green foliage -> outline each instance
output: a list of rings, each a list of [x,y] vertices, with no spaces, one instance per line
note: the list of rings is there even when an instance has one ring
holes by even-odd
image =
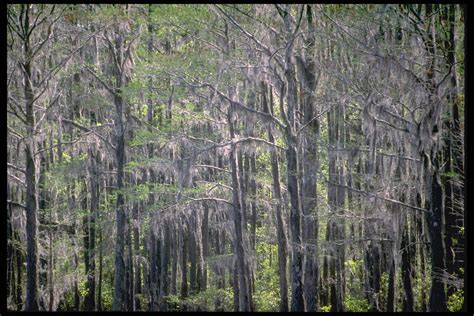
[[[262,152],[258,155],[256,157],[256,162],[261,166],[265,167],[265,169],[267,169],[270,163],[270,152],[266,151],[267,152]]]
[[[384,307],[387,306],[388,285],[389,284],[388,279],[389,281],[389,275],[387,272],[383,272],[381,275],[380,282],[380,290],[378,294],[377,294],[379,298],[379,304]]]
[[[457,291],[452,294],[452,295],[448,297],[448,310],[452,312],[456,312],[461,311],[464,301],[464,291],[462,290],[457,290]]]
[[[74,311],[74,292],[72,291],[67,291],[64,295],[63,299],[59,303],[57,311]]]
[[[414,299],[415,304],[414,309],[417,311],[422,310],[423,303],[427,303],[429,296],[429,290],[431,286],[431,266],[427,264],[424,278],[419,268],[415,277],[412,282]]]
[[[88,288],[86,286],[87,281],[88,280],[84,279],[79,282],[79,290],[80,296],[85,297],[88,293]]]
[[[370,311],[371,307],[367,299],[365,298],[359,297],[355,297],[348,295],[347,294],[345,298],[344,296],[344,305],[346,309],[347,312],[366,312]]]
[[[198,293],[191,295],[184,300],[180,300],[176,295],[170,295],[166,297],[166,298],[170,311],[182,311],[184,305],[186,305],[187,310],[194,310],[192,311],[202,310],[206,311],[214,310],[214,307],[216,298],[220,298],[223,305],[224,311],[232,311],[233,307],[233,291],[231,287],[223,289],[219,289],[214,287],[209,287],[206,291],[202,291]]]
[[[441,174],[441,176],[447,177],[451,177],[453,178],[459,175],[455,172],[456,171],[451,170],[449,171],[448,171],[444,173]]]
[[[265,237],[269,235],[268,227],[257,227],[256,232],[257,241],[256,245],[257,261],[257,269],[258,273],[255,277],[255,291],[253,296],[255,305],[257,311],[279,311],[279,279],[278,268],[277,245],[265,241]]]
[[[168,307],[168,311],[180,311],[180,308],[181,300],[178,295],[168,295],[164,297]]]
[[[106,282],[104,282],[102,292],[102,304],[103,310],[107,311],[112,309],[113,301],[113,289],[110,285],[106,285]]]
[[[324,305],[326,306],[321,306],[320,309],[321,312],[330,312],[331,310],[331,305]]]
[[[149,304],[149,298],[147,294],[135,294],[135,297],[137,297],[139,301],[141,308],[141,310],[146,311]]]
[[[357,260],[349,259],[345,261],[345,266],[348,267],[350,272],[354,274],[358,274],[359,271],[362,266],[362,260]]]

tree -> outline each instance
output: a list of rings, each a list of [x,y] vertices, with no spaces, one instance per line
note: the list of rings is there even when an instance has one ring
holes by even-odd
[[[194,311],[457,311],[465,308],[463,278],[467,269],[464,265],[464,80],[464,10],[456,5],[328,4],[94,5],[88,4],[62,5],[21,4],[7,6],[7,121],[7,310]]]

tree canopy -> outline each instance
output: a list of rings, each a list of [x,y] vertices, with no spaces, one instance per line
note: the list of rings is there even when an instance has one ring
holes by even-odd
[[[7,309],[17,311],[355,311],[465,311],[464,154],[464,6],[451,4],[7,4]]]

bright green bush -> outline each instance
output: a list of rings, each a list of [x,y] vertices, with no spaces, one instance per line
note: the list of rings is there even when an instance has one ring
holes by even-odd
[[[347,312],[366,312],[370,311],[371,307],[369,303],[366,298],[358,298],[350,296],[346,296],[344,299],[344,305],[346,309]]]
[[[448,299],[448,310],[452,312],[456,312],[460,311],[463,305],[464,301],[464,291],[462,290],[458,290],[452,294]]]

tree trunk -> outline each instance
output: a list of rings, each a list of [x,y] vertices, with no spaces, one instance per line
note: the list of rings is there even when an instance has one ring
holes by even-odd
[[[177,276],[178,256],[178,252],[177,231],[178,233],[177,224],[173,223],[171,235],[172,236],[171,241],[171,277],[170,294],[172,295],[176,295],[177,291]]]
[[[35,98],[32,85],[33,79],[31,76],[31,67],[29,59],[30,52],[29,43],[25,41],[24,49],[24,53],[28,61],[24,63],[25,85],[24,90],[26,107],[27,137],[25,149],[26,165],[26,185],[27,189],[26,204],[26,213],[27,221],[26,225],[27,239],[27,251],[26,260],[27,264],[26,268],[27,274],[26,304],[25,311],[39,311],[38,300],[37,277],[37,263],[38,259],[37,252],[37,213],[36,170],[34,152],[35,154],[35,142],[34,138],[35,130],[34,100]]]
[[[368,244],[364,252],[364,263],[366,271],[365,285],[367,298],[371,307],[372,312],[380,311],[379,301],[378,297],[380,289],[380,279],[381,275],[380,268],[380,245],[376,242],[369,240],[378,236],[378,224],[377,219],[367,220],[364,223],[364,238],[369,239]],[[376,121],[374,118],[370,118],[371,122],[367,123],[373,125],[373,134],[368,138],[370,150],[369,158],[367,162],[367,172],[369,179],[367,182],[366,187],[368,192],[374,192],[376,189],[375,177],[376,173],[375,163],[377,158],[376,151],[376,146],[377,130]],[[375,206],[375,199],[371,198],[370,200],[370,204],[366,206],[364,213],[364,217],[374,217],[376,211]]]
[[[137,296],[142,293],[141,260],[140,246],[139,219],[139,212],[138,207],[136,204],[133,210],[133,223],[134,221],[133,228],[134,250],[135,264],[134,291],[136,295],[134,299],[135,301],[135,310],[141,310],[140,300]]]
[[[404,292],[403,299],[403,307],[402,312],[414,312],[414,298],[413,294],[412,285],[411,271],[412,269],[411,264],[409,247],[408,230],[408,226],[409,224],[407,219],[405,224],[403,233],[402,234],[402,241],[401,245],[402,253],[402,279]]]
[[[431,258],[432,270],[431,274],[432,282],[430,293],[429,311],[434,312],[447,311],[447,301],[445,289],[445,284],[441,276],[445,268],[445,250],[443,237],[444,233],[444,226],[443,191],[440,183],[438,171],[435,171],[432,176],[431,191],[430,201],[427,201],[426,205],[426,209],[431,211],[431,213],[427,213],[427,219],[429,230],[431,245]]]
[[[126,158],[125,155],[125,140],[124,138],[125,132],[123,120],[123,110],[124,102],[121,94],[124,86],[123,74],[121,69],[115,69],[116,75],[115,82],[116,88],[114,92],[115,118],[115,132],[116,146],[115,153],[117,165],[117,183],[116,212],[116,229],[115,262],[114,285],[114,297],[112,310],[117,311],[124,310],[123,301],[124,303],[126,289],[124,288],[125,284],[126,271],[125,268],[125,229],[126,229],[125,206],[123,191],[124,185],[124,166]],[[123,35],[117,31],[115,34],[115,48],[117,51],[116,56],[120,66],[122,63],[123,53],[122,49]]]
[[[391,260],[389,275],[388,283],[387,304],[387,312],[393,312],[395,311],[396,303],[396,290],[395,286],[396,284],[395,280],[396,276],[395,263],[394,259]]]
[[[444,193],[440,181],[439,169],[440,159],[440,154],[436,152],[434,148],[429,148],[430,152],[424,151],[422,156],[426,177],[425,183],[428,196],[425,206],[428,212],[426,213],[431,245],[431,260],[432,270],[431,274],[432,282],[430,293],[430,298],[428,312],[436,311],[438,312],[447,311],[447,301],[445,289],[445,282],[441,276],[446,266],[445,262],[446,258],[444,238],[445,230],[444,201]],[[438,94],[434,76],[434,69],[436,61],[436,37],[432,19],[433,8],[431,4],[425,4],[426,16],[430,17],[427,22],[426,27],[427,31],[425,41],[427,45],[426,49],[429,56],[429,60],[426,71],[427,81],[427,87],[430,94],[429,101],[430,110],[423,119],[422,124],[422,128],[427,129],[432,139],[436,139],[437,127],[440,123],[438,118],[433,115],[435,108],[439,106],[435,97]]]
[[[190,220],[189,239],[189,256],[190,264],[189,291],[191,295],[196,293],[197,291],[197,261],[196,256],[197,258],[196,243],[194,229],[194,221],[190,217],[189,222]]]
[[[130,219],[130,217],[127,213],[126,220],[126,248],[127,246],[126,253],[127,262],[126,267],[126,283],[125,290],[126,288],[125,297],[125,307],[127,311],[134,311],[134,283],[133,278],[134,280],[133,265],[134,261],[133,259],[134,253],[133,255],[132,236],[132,229]]]
[[[203,203],[204,212],[202,224],[202,235],[203,255],[203,259],[206,260],[206,259],[209,255],[209,207],[207,203]],[[207,288],[207,280],[208,278],[207,267],[204,263],[203,272],[203,277],[201,290],[206,290]]]
[[[250,303],[249,282],[247,274],[247,261],[244,243],[243,215],[241,206],[240,181],[238,177],[239,172],[237,158],[237,149],[235,144],[231,144],[230,162],[232,181],[232,202],[233,206],[232,216],[234,223],[235,236],[234,245],[234,253],[236,257],[236,270],[235,272],[238,276],[239,300],[239,307],[238,311],[250,311]],[[235,137],[232,119],[233,104],[230,104],[227,117],[231,139],[234,139]]]
[[[97,298],[98,304],[98,311],[102,311],[103,310],[102,303],[102,291],[103,271],[103,248],[102,225],[100,221],[99,224],[99,267],[98,288],[98,294]],[[99,214],[99,218],[100,220],[100,216]]]
[[[464,199],[464,190],[463,186],[464,180],[464,170],[463,135],[461,131],[459,108],[458,88],[456,72],[456,62],[455,53],[457,48],[455,38],[456,21],[455,20],[455,5],[448,5],[449,37],[447,51],[447,59],[448,65],[453,65],[451,80],[452,93],[449,94],[449,100],[451,104],[451,108],[450,133],[452,161],[452,169],[456,176],[451,178],[452,192],[452,211],[448,212],[448,205],[445,206],[447,214],[446,230],[447,236],[452,232],[452,238],[457,239],[457,245],[452,248],[454,258],[452,268],[447,266],[449,272],[455,273],[459,277],[461,277],[460,268],[465,269],[464,247],[465,243],[464,234],[460,232],[460,227],[464,227],[464,219],[462,215],[464,211],[463,203]],[[447,251],[449,251],[448,244]]]
[[[318,239],[317,199],[316,174],[319,168],[318,146],[317,142],[319,139],[319,120],[314,119],[314,98],[313,94],[316,88],[316,69],[314,59],[315,32],[314,29],[312,6],[307,4],[306,9],[306,13],[309,35],[306,41],[307,50],[306,62],[301,61],[301,67],[302,78],[301,83],[302,87],[301,91],[303,101],[302,108],[304,115],[304,124],[308,124],[303,134],[304,136],[301,161],[302,165],[301,193],[302,197],[302,212],[305,219],[303,223],[302,239],[306,249],[303,274],[304,284],[303,288],[305,305],[305,311],[312,312],[319,310],[318,293],[319,268]]]
[[[287,265],[288,247],[287,249],[288,241],[286,232],[287,230],[286,225],[282,211],[281,189],[280,180],[278,155],[275,148],[272,148],[270,153],[271,157],[271,170],[273,182],[273,198],[276,203],[276,212],[275,212],[277,228],[278,252],[278,261],[280,300],[279,312],[288,312],[289,309],[288,304],[288,284]],[[267,93],[267,85],[262,81],[261,85],[262,87],[263,97],[262,99],[264,112],[273,114],[273,93],[271,87]],[[268,138],[271,143],[275,144],[275,140],[270,127],[268,130]],[[267,94],[269,94],[270,103],[267,102]]]
[[[93,311],[96,309],[95,294],[95,240],[96,235],[95,222],[97,211],[98,213],[99,201],[98,193],[99,191],[98,186],[97,159],[95,154],[89,149],[89,178],[91,198],[90,203],[90,213],[84,217],[86,226],[85,233],[85,254],[84,256],[87,281],[86,287],[87,291],[84,301],[84,309],[87,311]]]
[[[168,295],[169,285],[169,277],[168,272],[170,253],[169,223],[165,223],[163,228],[161,246],[160,281],[160,285],[159,300],[158,298],[159,303],[160,311],[167,311],[167,305],[165,297]]]
[[[16,265],[17,263],[16,269],[17,277],[16,277],[15,298],[15,303],[17,307],[17,311],[21,311],[23,302],[22,299],[22,277],[23,257],[21,251],[17,250],[16,251]]]
[[[184,299],[188,296],[188,292],[187,271],[187,264],[188,242],[188,238],[186,232],[182,231],[182,258],[181,267],[182,273],[181,294],[181,298]]]
[[[237,268],[237,263],[234,263],[231,273],[230,283],[233,289],[233,301],[234,311],[236,312],[240,311],[240,295],[239,282],[239,278]]]
[[[16,242],[14,238],[13,230],[11,222],[12,218],[12,204],[8,202],[7,207],[7,274],[7,297],[11,297],[14,291],[15,281],[15,277],[13,263],[14,259],[13,255],[15,250],[13,246]],[[10,185],[7,181],[7,193],[6,195],[8,200],[13,200],[10,194]],[[8,151],[7,154],[7,161],[9,161],[10,156]]]
[[[337,152],[343,142],[343,130],[341,122],[341,118],[340,107],[335,110],[329,111],[327,117],[328,120],[329,168],[328,199],[330,211],[328,222],[328,230],[329,252],[330,256],[329,263],[329,274],[330,282],[329,286],[331,295],[331,312],[338,312],[343,311],[343,301],[342,268],[344,260],[344,244],[338,246],[339,240],[344,240],[344,223],[339,216],[341,212],[339,208],[343,206],[345,193],[342,187],[344,179],[343,168],[340,164]]]

